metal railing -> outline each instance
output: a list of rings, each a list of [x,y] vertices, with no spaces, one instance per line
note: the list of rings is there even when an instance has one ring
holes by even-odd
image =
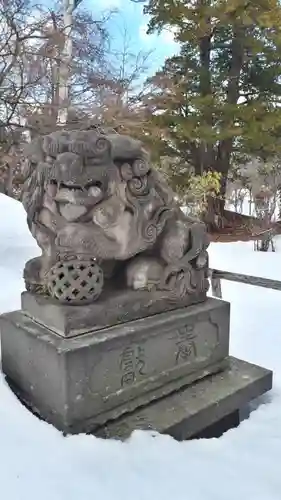
[[[218,269],[210,269],[210,276],[212,295],[218,298],[222,298],[221,280],[223,279],[225,280],[242,283],[255,286],[277,290],[281,290],[281,281],[276,280],[237,273],[227,271],[223,271]]]

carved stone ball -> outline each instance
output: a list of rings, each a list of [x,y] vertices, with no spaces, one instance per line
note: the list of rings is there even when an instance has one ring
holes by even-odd
[[[50,295],[61,302],[67,304],[83,304],[90,303],[98,299],[103,289],[104,279],[102,270],[95,261],[87,261],[75,259],[76,260],[61,260],[55,263],[53,267],[49,271],[47,281],[48,290]]]

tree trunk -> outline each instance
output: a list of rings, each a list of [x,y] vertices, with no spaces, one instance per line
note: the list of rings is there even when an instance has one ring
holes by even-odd
[[[205,20],[206,27],[203,35],[199,40],[200,66],[199,80],[200,84],[200,94],[202,98],[208,98],[208,96],[212,96],[211,62],[211,19],[209,15]],[[208,171],[211,167],[213,159],[213,145],[205,141],[201,140],[198,148],[200,161],[200,176],[204,172]],[[209,127],[213,127],[213,114],[211,106],[206,106],[205,104],[202,114],[202,121],[206,123]],[[201,6],[204,7],[209,6],[211,0],[201,0]]]
[[[204,216],[204,221],[207,226],[209,231],[213,231],[215,230],[222,229],[224,226],[225,195],[225,188],[221,188],[222,190],[220,195],[216,197],[210,195],[207,200],[207,208],[206,212]]]
[[[208,226],[212,229],[221,229],[224,225],[224,215],[226,187],[233,145],[233,137],[231,136],[220,141],[217,150],[217,155],[212,169],[221,174],[221,184],[219,196],[215,198],[210,197],[208,201],[208,207],[206,217]],[[227,103],[231,105],[236,105],[239,98],[239,80],[243,64],[244,52],[244,46],[243,42],[244,32],[244,28],[238,25],[233,24],[233,35],[231,47],[231,64],[228,77],[227,98]],[[233,116],[224,121],[223,128],[226,130],[233,127],[235,120],[235,116]]]

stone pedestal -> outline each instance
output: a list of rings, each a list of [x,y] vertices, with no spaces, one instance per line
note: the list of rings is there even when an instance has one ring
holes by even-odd
[[[230,306],[226,302],[210,298],[204,303],[175,310],[114,326],[70,336],[70,330],[53,330],[40,323],[40,318],[33,318],[20,311],[3,315],[0,319],[3,370],[22,400],[35,412],[64,432],[91,432],[108,422],[177,390],[209,375],[228,368]]]

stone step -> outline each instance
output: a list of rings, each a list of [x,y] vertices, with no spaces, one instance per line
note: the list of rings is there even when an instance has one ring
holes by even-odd
[[[160,400],[151,403],[146,406],[109,423],[94,433],[99,437],[127,439],[134,430],[154,430],[160,433],[168,434],[178,440],[189,439],[200,434],[204,436],[204,431],[227,417],[232,416],[238,411],[244,408],[251,400],[255,399],[271,389],[273,376],[272,371],[236,358],[231,356],[229,368],[220,373],[212,375],[174,393]]]

